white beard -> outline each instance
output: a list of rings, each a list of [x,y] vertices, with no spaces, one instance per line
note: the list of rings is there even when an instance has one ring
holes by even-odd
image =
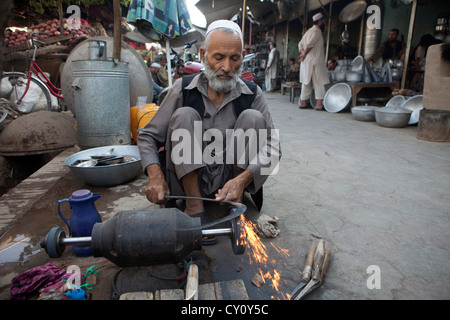
[[[236,87],[239,78],[242,72],[243,66],[241,65],[239,69],[236,73],[232,73],[220,72],[215,73],[209,65],[207,60],[205,57],[205,68],[204,73],[208,81],[210,87],[214,90],[218,92],[222,92],[226,93],[231,91],[232,89]],[[232,78],[228,80],[218,78],[222,75],[226,75]]]

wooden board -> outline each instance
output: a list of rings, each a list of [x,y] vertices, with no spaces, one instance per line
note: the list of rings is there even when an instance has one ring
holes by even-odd
[[[61,42],[72,39],[74,35],[60,35],[62,36],[57,36],[41,40],[39,41],[41,41],[46,45],[52,44],[57,42]],[[19,45],[5,48],[5,54],[8,54],[12,52],[27,50],[29,49],[28,44],[23,44]]]
[[[228,281],[204,284],[199,286],[198,300],[250,300],[244,283],[242,279]],[[125,293],[120,296],[120,300],[184,300],[185,296],[184,290],[180,289],[163,289],[155,291],[155,293],[147,292],[133,292]]]

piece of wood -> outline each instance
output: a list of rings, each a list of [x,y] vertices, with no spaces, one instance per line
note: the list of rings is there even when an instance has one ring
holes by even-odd
[[[184,300],[184,290],[180,289],[162,289],[164,290],[159,290],[159,300]]]
[[[208,284],[203,284],[199,286],[199,290],[198,299],[201,300],[216,300],[215,287],[213,283],[206,283]]]
[[[61,42],[72,39],[74,35],[64,35],[60,36],[56,36],[49,38],[41,40],[45,45],[53,44],[54,43]],[[5,48],[5,54],[7,54],[13,52],[21,51],[29,49],[28,44],[20,44],[22,45],[18,45],[10,47]]]
[[[324,276],[327,274],[327,271],[331,257],[331,249],[327,248],[325,248],[325,255],[322,267],[320,278],[320,282],[324,282],[323,281]]]
[[[316,247],[317,247],[314,243],[312,244],[311,244],[308,250],[305,262],[304,268],[302,273],[302,277],[301,281],[303,282],[307,282],[311,279],[312,267],[313,262],[314,258],[314,252],[316,251]]]
[[[190,300],[198,300],[198,282],[199,278],[198,271],[198,266],[194,264],[191,264],[188,271],[187,281],[186,286],[185,295],[185,299]]]
[[[121,25],[121,15],[120,0],[113,0],[113,11],[114,15],[113,32],[113,60],[121,61],[121,44],[122,40]]]
[[[198,300],[250,300],[244,283],[242,279],[238,279],[236,280],[203,284],[198,286]],[[142,291],[136,292],[130,292],[122,294],[119,299],[122,300],[185,300],[184,296],[189,297],[182,289],[163,289],[161,290],[156,290],[155,293]]]
[[[320,280],[320,274],[324,259],[325,252],[325,243],[323,239],[320,239],[318,243],[314,256],[314,262],[312,275],[312,279],[317,281]]]
[[[122,294],[121,293],[119,300],[153,300],[154,296],[153,297],[153,293],[149,292],[130,292]]]

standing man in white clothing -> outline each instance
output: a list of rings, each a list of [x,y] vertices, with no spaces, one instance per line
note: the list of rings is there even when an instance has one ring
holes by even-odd
[[[280,53],[276,47],[276,43],[272,42],[270,44],[270,51],[266,68],[265,75],[265,81],[266,91],[273,91],[275,90],[277,86],[278,66],[280,57]]]
[[[299,109],[307,108],[306,107],[312,91],[314,89],[315,95],[317,102],[315,109],[318,110],[323,110],[323,100],[325,93],[325,84],[329,83],[329,79],[326,66],[324,54],[324,43],[322,33],[325,28],[325,19],[321,13],[318,13],[312,17],[314,25],[305,33],[298,45],[300,53],[298,59],[301,63],[300,68],[300,81],[302,84]]]

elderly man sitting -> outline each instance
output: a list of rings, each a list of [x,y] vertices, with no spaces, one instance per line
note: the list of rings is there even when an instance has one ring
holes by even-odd
[[[148,175],[149,183],[143,190],[150,202],[162,205],[166,203],[165,194],[215,198],[218,202],[222,200],[241,202],[244,190],[253,195],[259,190],[269,175],[277,170],[280,156],[278,134],[274,128],[264,95],[256,84],[239,78],[242,71],[243,49],[242,33],[238,25],[231,21],[221,20],[212,23],[207,30],[205,44],[199,51],[206,70],[198,74],[177,79],[167,94],[156,115],[140,132],[137,141],[141,155],[144,172]],[[192,216],[205,216],[205,209],[202,200],[187,199],[185,213]],[[161,147],[165,147],[165,154],[157,154]],[[161,155],[165,155],[165,160],[160,161]],[[257,137],[252,137],[251,133],[256,133]]]

